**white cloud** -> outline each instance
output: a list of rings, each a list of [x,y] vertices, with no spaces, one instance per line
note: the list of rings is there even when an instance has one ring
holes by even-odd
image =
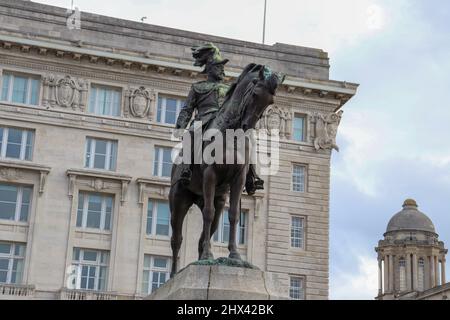
[[[378,270],[376,258],[362,254],[355,257],[351,257],[358,265],[356,274],[354,270],[347,270],[339,269],[334,272],[334,276],[330,280],[330,299],[337,300],[373,300],[378,292]]]

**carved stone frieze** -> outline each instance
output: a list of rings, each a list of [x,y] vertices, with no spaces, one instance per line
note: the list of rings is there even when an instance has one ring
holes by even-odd
[[[43,107],[54,107],[69,108],[76,110],[84,111],[87,103],[88,82],[84,80],[75,78],[68,75],[63,77],[52,74],[48,74],[43,77]]]
[[[324,149],[327,150],[334,149],[338,151],[340,150],[336,143],[336,137],[338,126],[339,126],[343,111],[338,111],[340,112],[334,113],[325,114],[316,113],[313,118],[314,118],[314,124],[315,132],[314,145],[316,150]]]
[[[22,173],[19,169],[13,168],[9,168],[3,167],[5,168],[0,168],[0,176],[5,179],[9,181],[12,181],[20,179],[22,177]]]
[[[268,135],[270,135],[272,130],[278,129],[279,131],[280,138],[284,138],[289,139],[291,135],[292,117],[290,110],[276,105],[270,105],[266,110],[261,118],[258,123],[258,129],[262,129],[266,130]]]

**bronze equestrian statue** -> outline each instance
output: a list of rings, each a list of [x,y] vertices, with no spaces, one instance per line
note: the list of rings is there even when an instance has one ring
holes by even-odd
[[[240,214],[240,201],[244,185],[249,194],[262,187],[262,183],[250,162],[250,152],[251,144],[246,141],[244,148],[237,146],[235,140],[230,144],[224,139],[223,161],[211,164],[203,163],[194,165],[192,154],[190,163],[173,164],[169,197],[172,233],[171,244],[173,254],[171,276],[176,273],[178,254],[182,241],[182,225],[187,212],[192,205],[196,204],[203,213],[203,228],[198,245],[199,260],[213,259],[211,248],[211,238],[217,229],[226,200],[227,195],[230,194],[229,222],[230,226],[229,245],[229,258],[240,259],[236,244],[237,225]],[[228,60],[221,59],[219,49],[211,44],[192,48],[196,66],[206,66],[203,72],[207,74],[207,80],[193,84],[185,106],[181,111],[177,121],[176,129],[186,128],[191,119],[193,112],[197,109],[197,114],[194,120],[202,121],[200,129],[203,132],[209,129],[215,129],[221,137],[225,137],[225,130],[230,129],[247,131],[253,129],[267,107],[272,104],[276,89],[285,78],[273,72],[264,65],[248,64],[239,77],[229,88],[222,83],[224,76],[224,65]],[[240,162],[227,163],[225,157],[230,150],[234,150],[235,158],[244,159]],[[199,129],[191,125],[189,132],[192,147],[194,131]],[[212,141],[204,141],[200,151],[208,145]]]

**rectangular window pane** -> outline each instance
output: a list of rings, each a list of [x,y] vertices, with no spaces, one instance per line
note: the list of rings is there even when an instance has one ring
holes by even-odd
[[[86,148],[85,165],[87,168],[107,170],[115,170],[117,158],[117,141],[108,140],[91,138],[86,138]]]
[[[157,202],[157,215],[156,234],[159,235],[169,235],[169,228],[170,212],[168,203]]]
[[[177,100],[169,98],[166,99],[166,104],[165,123],[171,124],[175,124],[177,114]]]
[[[293,168],[293,173],[292,177],[293,189],[294,191],[303,192],[305,191],[305,167],[300,165],[294,165]]]
[[[101,211],[102,203],[102,197],[95,195],[90,194],[89,197],[88,207],[87,218],[86,227],[91,228],[100,228]]]
[[[290,298],[298,300],[300,300],[304,299],[304,289],[303,278],[293,277],[291,277],[290,280]]]
[[[305,139],[305,117],[296,115],[294,118],[293,125],[293,136],[294,140],[299,141],[304,141]]]
[[[144,255],[144,265],[143,272],[142,289],[144,294],[149,294],[158,288],[162,285],[168,280],[169,276],[170,259],[168,258],[148,255]]]
[[[170,177],[171,175],[172,161],[171,157],[171,153],[172,149],[168,148],[164,148],[163,160],[162,167],[162,176],[165,177]]]
[[[162,118],[163,106],[162,107],[163,99],[160,97],[158,97],[158,101],[157,114],[157,122],[162,122]]]
[[[304,218],[300,217],[292,217],[291,220],[291,247],[302,248],[303,248],[304,238]]]
[[[8,128],[8,138],[6,152],[6,156],[7,158],[11,158],[20,159],[21,148],[22,142],[22,136],[23,130],[18,129],[14,128]]]
[[[31,161],[32,159],[32,154],[34,139],[34,132],[32,131],[27,131],[26,134],[26,142],[24,160],[28,160]]]
[[[120,116],[121,92],[115,88],[101,87],[93,85],[90,91],[89,106],[88,110],[91,113],[102,115],[113,116]]]
[[[18,193],[18,188],[14,186],[1,184],[0,187],[0,219],[15,220],[16,210],[16,204]]]
[[[31,83],[31,87],[30,102],[28,102],[32,105],[38,105],[39,95],[39,80],[35,79],[30,79]]]
[[[27,95],[27,91],[28,79],[20,76],[15,75],[13,81],[13,82],[12,102],[25,104],[27,101],[26,102]]]
[[[28,219],[30,207],[31,197],[32,188],[26,187],[22,187],[22,201],[20,215],[20,221],[27,221]]]
[[[4,101],[8,101],[9,87],[10,85],[11,75],[7,74],[3,74],[2,79],[2,89],[1,100]]]
[[[25,246],[19,243],[0,243],[0,283],[7,283],[18,284],[22,283],[23,267],[25,252]]]
[[[157,122],[168,124],[175,124],[181,107],[184,103],[183,99],[179,99],[172,97],[168,97],[160,96],[158,97],[157,118]]]
[[[149,200],[148,204],[147,213],[147,218],[146,233],[149,235],[151,235],[153,231],[152,232],[153,214],[153,209],[154,205],[152,201]]]
[[[101,291],[106,290],[106,286],[109,260],[109,253],[106,251],[87,249],[74,248],[73,261],[76,267],[78,279],[76,283],[76,289],[83,289]]]

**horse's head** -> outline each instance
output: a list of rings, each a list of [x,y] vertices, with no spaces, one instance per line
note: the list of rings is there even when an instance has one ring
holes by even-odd
[[[277,88],[284,80],[285,76],[273,72],[265,66],[262,66],[256,76],[249,85],[246,99],[241,120],[241,127],[244,131],[248,129],[253,129],[256,125],[257,122],[261,117],[268,106],[273,104],[275,95]]]

